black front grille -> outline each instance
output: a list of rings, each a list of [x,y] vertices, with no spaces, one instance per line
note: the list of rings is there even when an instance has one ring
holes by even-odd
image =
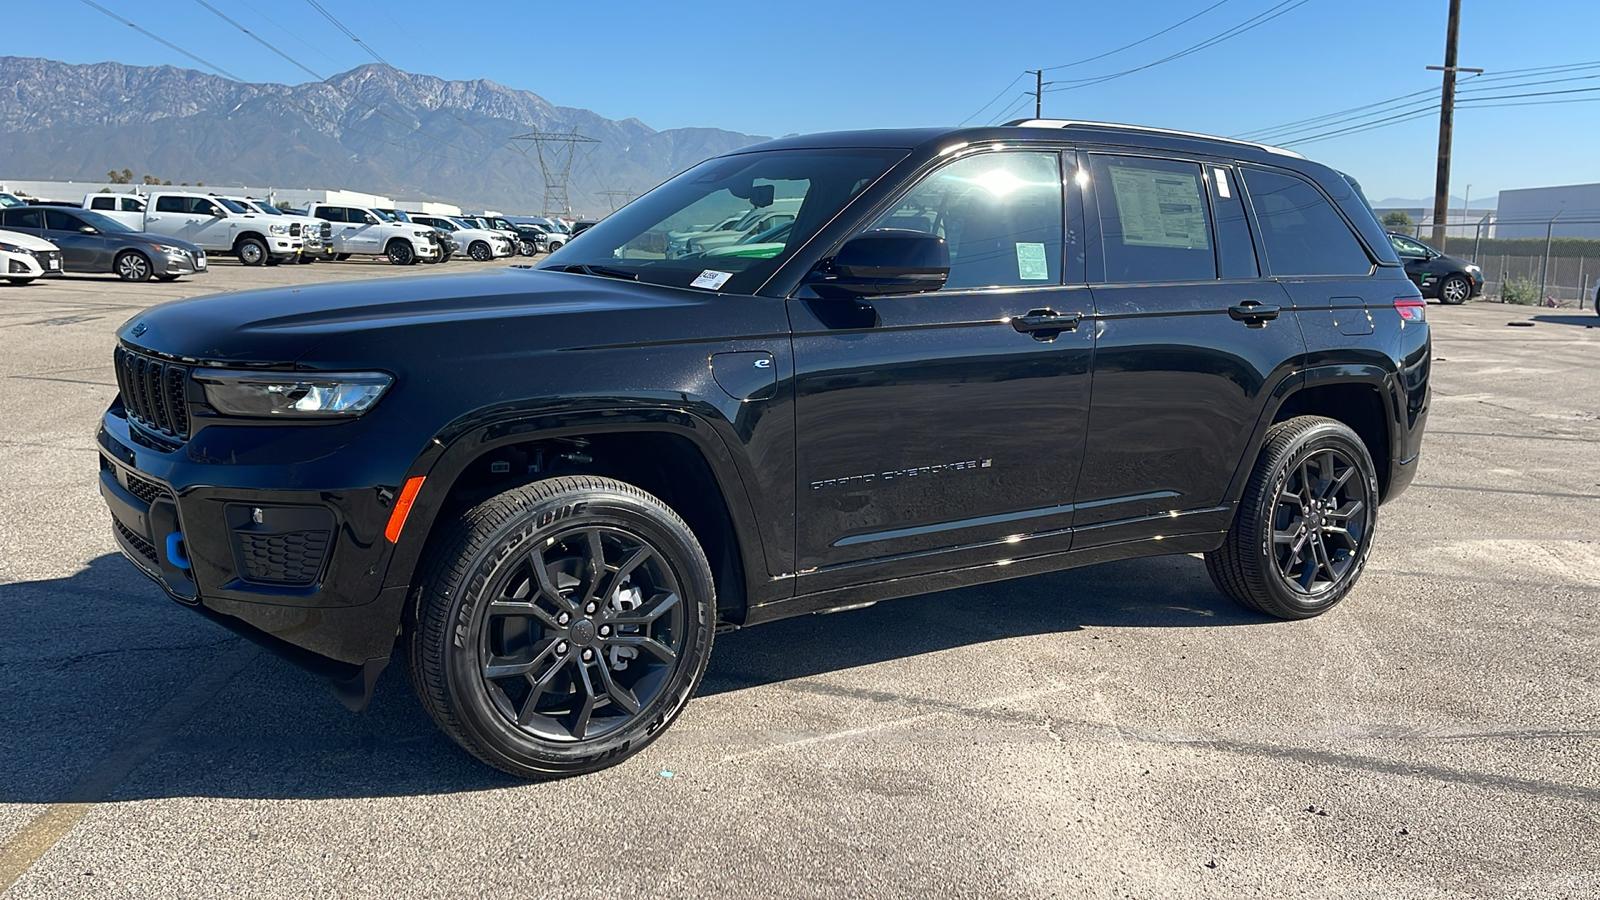
[[[302,234],[302,225],[297,222],[289,224],[289,233],[291,237],[300,237]]]
[[[320,235],[325,240],[331,239],[332,231],[331,222],[323,221],[320,225]]]
[[[130,418],[146,428],[182,439],[189,438],[190,424],[186,396],[189,368],[118,347],[114,352],[114,365],[123,402]]]
[[[114,519],[113,524],[118,533],[141,555],[153,563],[159,563],[156,549],[149,541],[120,522]]]
[[[170,496],[166,490],[156,483],[140,477],[129,472],[124,472],[125,485],[130,492],[147,504],[152,504],[159,498],[163,496]]]
[[[244,533],[239,535],[239,548],[244,577],[252,582],[290,586],[310,584],[316,579],[327,553],[330,536],[329,531],[317,530],[274,534],[258,534]]]

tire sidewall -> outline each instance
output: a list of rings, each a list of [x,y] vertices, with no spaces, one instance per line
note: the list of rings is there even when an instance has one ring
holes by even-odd
[[[401,239],[395,239],[385,249],[385,254],[392,265],[407,265],[416,259],[415,253],[408,242]]]
[[[137,251],[129,250],[119,255],[115,261],[116,274],[123,280],[134,282],[148,281],[152,277],[153,266],[149,259]],[[124,270],[124,265],[133,260],[138,260],[144,265],[141,273],[129,273]]]
[[[247,238],[239,241],[236,247],[236,254],[243,265],[250,266],[260,266],[266,264],[267,254],[266,246],[259,241],[252,238]],[[253,261],[249,258],[250,248],[254,248],[257,255]]]
[[[1252,545],[1263,574],[1262,586],[1276,603],[1300,617],[1310,617],[1320,614],[1338,603],[1359,579],[1372,547],[1379,495],[1375,466],[1364,444],[1347,426],[1335,421],[1324,421],[1311,428],[1286,447],[1274,461],[1270,483],[1260,498],[1255,518],[1260,524]],[[1354,459],[1366,484],[1367,496],[1363,511],[1363,534],[1355,559],[1339,581],[1314,594],[1302,593],[1287,585],[1279,569],[1273,545],[1273,521],[1278,499],[1300,462],[1323,449],[1339,449]]]
[[[530,506],[498,528],[470,562],[449,606],[443,667],[447,691],[457,707],[458,720],[474,742],[524,774],[548,776],[594,771],[633,753],[657,738],[683,709],[699,682],[709,657],[715,602],[710,572],[697,545],[684,541],[668,518],[627,495],[607,490],[561,493]],[[506,565],[515,563],[529,547],[538,547],[546,538],[582,525],[609,525],[631,531],[657,547],[678,583],[687,618],[679,665],[657,697],[630,722],[593,740],[560,743],[536,739],[506,721],[490,697],[479,668],[478,650],[491,598],[489,591]]]

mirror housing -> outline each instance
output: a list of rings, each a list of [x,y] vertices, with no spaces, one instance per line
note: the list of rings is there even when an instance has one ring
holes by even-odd
[[[865,233],[846,242],[832,259],[822,261],[802,283],[821,298],[855,299],[912,294],[936,291],[943,287],[950,273],[949,247],[943,238],[923,232],[905,229],[884,228]]]
[[[79,232],[86,235],[93,235],[99,233],[99,229],[90,225],[83,225],[78,228]]]

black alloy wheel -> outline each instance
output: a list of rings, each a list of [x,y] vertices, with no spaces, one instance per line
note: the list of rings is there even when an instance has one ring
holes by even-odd
[[[268,257],[266,245],[256,238],[247,237],[239,240],[235,246],[235,253],[244,266],[261,266],[266,264]]]
[[[1458,274],[1452,274],[1445,279],[1440,288],[1440,298],[1442,303],[1450,305],[1459,305],[1465,303],[1471,293],[1471,286],[1467,278]]]
[[[390,263],[397,266],[404,266],[414,264],[417,260],[414,249],[410,243],[401,239],[394,239],[386,246],[386,255]]]
[[[486,241],[474,241],[469,247],[469,254],[474,261],[483,262],[490,261],[493,257],[493,252]]]
[[[1362,440],[1342,422],[1308,415],[1276,424],[1269,432],[1234,522],[1221,548],[1206,555],[1207,570],[1218,588],[1239,602],[1270,615],[1288,619],[1306,618],[1321,614],[1339,602],[1355,584],[1369,554],[1379,496],[1375,467]]]
[[[658,499],[634,486],[604,478],[580,476],[549,479],[503,493],[462,514],[428,550],[414,603],[409,645],[413,685],[431,716],[462,747],[493,766],[522,777],[545,778],[589,772],[618,763],[658,737],[684,707],[703,674],[711,648],[715,601],[709,564],[689,527]]]
[[[123,281],[138,282],[144,282],[150,280],[154,271],[149,259],[141,253],[132,250],[120,253],[114,261],[114,271]]]

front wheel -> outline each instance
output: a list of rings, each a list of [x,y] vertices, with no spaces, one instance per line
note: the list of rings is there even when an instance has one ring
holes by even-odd
[[[114,261],[114,271],[123,281],[138,282],[144,282],[150,280],[154,271],[149,259],[141,253],[132,250],[120,253]]]
[[[531,240],[520,240],[517,247],[519,255],[526,257],[534,256],[537,251],[536,245]]]
[[[483,262],[493,260],[493,252],[487,242],[479,240],[472,243],[469,247],[469,254],[474,261]]]
[[[390,263],[397,266],[404,266],[413,264],[418,260],[412,246],[409,242],[397,239],[390,242],[386,249],[386,255]]]
[[[1442,284],[1440,290],[1440,299],[1444,304],[1455,305],[1463,304],[1470,297],[1471,287],[1467,279],[1460,275],[1451,275]]]
[[[337,253],[333,255],[334,261],[345,261],[351,258],[352,254],[348,253]]]
[[[266,264],[269,257],[266,245],[256,238],[242,238],[235,245],[235,252],[241,263],[246,266],[261,266]]]
[[[305,265],[313,263],[317,260],[317,256],[307,253],[302,253],[297,256],[296,260],[297,264]]]
[[[1346,424],[1328,418],[1305,415],[1272,426],[1233,523],[1221,548],[1205,555],[1207,570],[1218,589],[1242,604],[1279,618],[1298,619],[1316,616],[1335,606],[1356,583],[1370,551],[1379,497],[1376,469],[1363,442]]]
[[[460,514],[430,542],[412,602],[408,645],[411,677],[419,699],[438,725],[467,751],[496,768],[521,777],[544,778],[581,774],[615,765],[650,744],[674,721],[700,682],[712,647],[715,592],[705,555],[687,524],[660,500],[630,484],[599,477],[557,477],[513,489]]]
[[[30,284],[34,279],[30,277],[28,278],[9,278],[7,279],[11,284],[20,286]]]

